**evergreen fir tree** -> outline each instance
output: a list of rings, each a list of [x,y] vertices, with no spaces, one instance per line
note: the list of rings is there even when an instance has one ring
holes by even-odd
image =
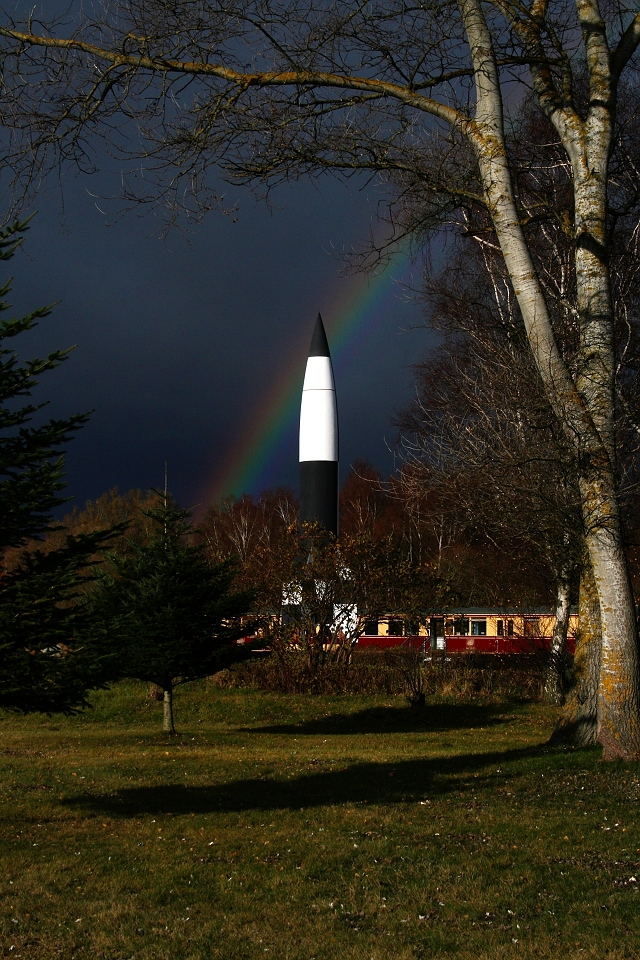
[[[69,537],[58,550],[22,549],[51,529],[53,510],[65,502],[64,458],[60,449],[87,420],[88,414],[32,423],[46,403],[19,405],[19,398],[29,398],[42,375],[56,368],[66,360],[71,350],[57,350],[44,358],[20,362],[16,351],[6,344],[31,329],[51,312],[46,306],[22,318],[0,320],[0,707],[25,711],[69,711],[85,703],[86,690],[103,683],[108,658],[91,643],[86,604],[82,602],[92,555],[106,543],[112,533],[103,530],[85,536]],[[23,241],[28,222],[14,223],[0,232],[0,260],[9,260]],[[11,308],[5,299],[12,287],[9,279],[0,289],[0,313]]]
[[[251,605],[253,594],[248,591],[232,591],[237,568],[231,559],[211,565],[205,556],[203,544],[189,544],[192,529],[187,522],[188,512],[179,509],[168,499],[146,514],[154,521],[155,531],[147,543],[130,543],[127,554],[111,555],[111,572],[102,576],[92,599],[96,620],[101,622],[105,638],[118,650],[121,674],[158,685],[164,692],[164,731],[175,734],[173,715],[173,691],[177,685],[206,677],[236,660],[244,659],[251,650],[251,644],[234,645],[233,641],[249,630],[243,619]]]

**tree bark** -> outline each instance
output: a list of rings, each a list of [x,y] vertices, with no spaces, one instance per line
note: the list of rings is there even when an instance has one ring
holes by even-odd
[[[602,633],[598,698],[598,739],[603,747],[603,759],[640,759],[640,691],[639,687],[637,627],[633,594],[625,555],[621,539],[617,500],[613,491],[603,490],[602,476],[592,482],[598,502],[596,519],[587,530],[587,543],[599,601],[601,628]],[[587,487],[587,516],[589,513],[589,486],[583,481],[582,487]]]
[[[590,67],[592,101],[599,105],[591,108],[580,139],[569,152],[574,175],[577,295],[580,325],[580,363],[575,382],[597,430],[600,449],[579,450],[580,480],[587,545],[599,600],[602,637],[598,699],[598,738],[603,747],[603,759],[632,759],[640,757],[640,682],[637,629],[634,599],[625,555],[617,500],[615,426],[615,377],[614,323],[608,262],[607,209],[606,183],[614,105],[610,82],[608,57],[592,42],[586,45],[592,60]],[[603,26],[597,17],[593,29]],[[598,59],[602,59],[602,69],[598,69]]]
[[[600,654],[602,642],[599,599],[592,568],[587,558],[581,573],[579,599],[579,623],[576,639],[573,684],[568,694],[557,726],[549,743],[569,743],[581,746],[595,746],[598,741],[598,693],[600,673]]]
[[[606,180],[614,102],[611,92],[609,58],[604,56],[597,22],[586,27],[599,35],[587,43],[592,97],[589,116],[583,123],[577,115],[554,104],[548,111],[573,164],[576,214],[576,264],[581,332],[578,376],[575,382],[560,352],[542,290],[519,219],[504,138],[502,97],[492,40],[479,0],[459,0],[471,51],[476,91],[475,133],[471,134],[488,207],[522,314],[528,340],[551,406],[571,439],[576,455],[587,544],[600,605],[602,630],[601,673],[599,687],[598,738],[603,747],[603,759],[640,759],[640,681],[635,607],[622,541],[615,476],[613,377],[613,328],[607,260],[606,213]],[[582,4],[588,21],[596,7],[587,0]]]
[[[569,576],[565,574],[558,579],[557,587],[556,616],[551,644],[549,659],[545,673],[543,699],[545,703],[550,704],[560,705],[564,702],[566,685],[565,677],[566,665],[566,646],[570,615],[571,585]]]
[[[163,732],[173,735],[176,733],[174,725],[173,712],[173,689],[172,684],[164,688],[163,707]]]

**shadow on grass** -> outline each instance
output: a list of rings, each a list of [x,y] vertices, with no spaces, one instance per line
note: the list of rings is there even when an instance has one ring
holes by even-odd
[[[428,703],[424,708],[418,709],[394,706],[379,706],[349,713],[336,713],[306,721],[254,726],[241,728],[242,732],[255,733],[313,735],[336,735],[372,733],[387,733],[425,730],[429,732],[494,726],[511,722],[511,717],[504,716],[509,709],[509,705],[484,704]]]
[[[502,769],[503,765],[520,760],[528,760],[558,752],[543,745],[511,750],[395,762],[378,762],[356,763],[341,770],[313,769],[317,761],[309,761],[312,772],[290,779],[249,778],[208,786],[184,786],[180,784],[125,788],[115,794],[107,795],[86,794],[63,801],[67,806],[127,817],[142,814],[177,814],[313,808],[344,803],[411,803],[468,788],[470,793],[492,786],[497,777],[502,785],[506,777],[515,772]]]

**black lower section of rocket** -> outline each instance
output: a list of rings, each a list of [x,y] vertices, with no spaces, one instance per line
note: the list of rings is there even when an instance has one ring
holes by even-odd
[[[318,522],[328,532],[338,537],[338,461],[300,461],[300,518],[301,524],[308,522]]]

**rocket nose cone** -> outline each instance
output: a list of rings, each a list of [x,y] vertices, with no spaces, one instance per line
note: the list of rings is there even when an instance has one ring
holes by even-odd
[[[330,353],[326,334],[320,312],[317,317],[309,353],[309,357],[320,356],[330,357]]]

